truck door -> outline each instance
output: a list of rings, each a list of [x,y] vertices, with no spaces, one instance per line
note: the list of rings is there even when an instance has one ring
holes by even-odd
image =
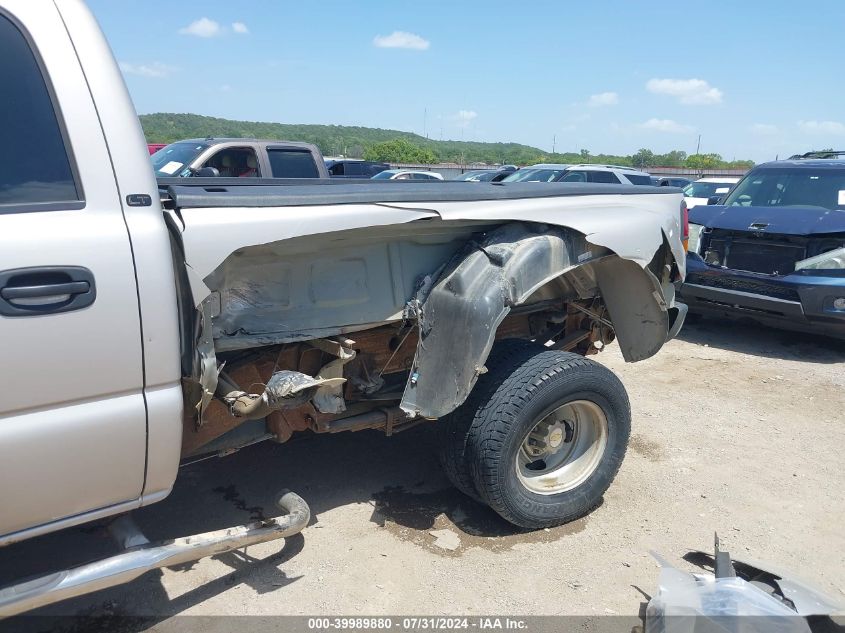
[[[53,3],[33,3],[28,0],[2,0],[0,11],[0,85],[4,86],[0,111],[0,281],[0,542],[41,532],[46,524],[83,514],[137,500],[144,485],[146,449],[146,411],[143,394],[142,340],[132,251],[110,159],[97,114],[71,42]]]

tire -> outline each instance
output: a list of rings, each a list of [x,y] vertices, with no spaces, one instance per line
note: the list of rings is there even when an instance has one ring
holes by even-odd
[[[492,374],[496,387],[485,402],[477,402],[466,438],[465,459],[469,466],[475,490],[482,500],[509,522],[522,528],[537,529],[563,524],[585,515],[600,504],[604,493],[612,482],[624,458],[630,434],[631,417],[628,396],[620,380],[604,366],[576,354],[535,349],[512,356]]]
[[[486,363],[489,372],[481,375],[464,403],[454,411],[437,422],[436,427],[438,458],[449,481],[462,493],[481,503],[485,503],[476,490],[466,452],[468,433],[473,422],[476,411],[493,396],[504,377],[500,367],[507,367],[531,357],[542,351],[543,347],[529,341],[518,339],[505,339],[495,344]]]

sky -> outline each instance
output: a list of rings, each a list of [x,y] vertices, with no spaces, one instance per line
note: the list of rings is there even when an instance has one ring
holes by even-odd
[[[694,154],[700,136],[700,152],[759,162],[819,148],[845,149],[845,77],[843,43],[845,0],[815,0],[809,4],[778,0],[711,1],[706,3],[540,0],[522,4],[512,0],[407,2],[402,0],[314,1],[254,0],[250,2],[134,0],[88,0],[121,66],[138,113],[186,112],[240,120],[368,126],[409,131],[439,139],[517,142],[556,151],[627,154],[646,147],[660,154],[676,148]]]

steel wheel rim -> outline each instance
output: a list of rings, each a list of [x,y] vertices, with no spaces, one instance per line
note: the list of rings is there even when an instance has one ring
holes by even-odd
[[[520,483],[533,494],[552,495],[571,490],[585,482],[597,469],[607,446],[608,436],[607,418],[601,407],[594,402],[583,400],[576,400],[559,406],[536,423],[523,438],[515,459],[515,470]]]

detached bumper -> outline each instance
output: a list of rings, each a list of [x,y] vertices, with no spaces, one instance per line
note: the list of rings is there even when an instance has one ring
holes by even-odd
[[[766,325],[787,329],[836,337],[845,339],[845,310],[836,310],[833,305],[835,299],[845,297],[845,277],[798,275],[770,276],[714,267],[705,264],[699,257],[692,255],[687,259],[687,277],[679,292],[679,298],[689,306],[690,312],[739,319],[751,319]]]

